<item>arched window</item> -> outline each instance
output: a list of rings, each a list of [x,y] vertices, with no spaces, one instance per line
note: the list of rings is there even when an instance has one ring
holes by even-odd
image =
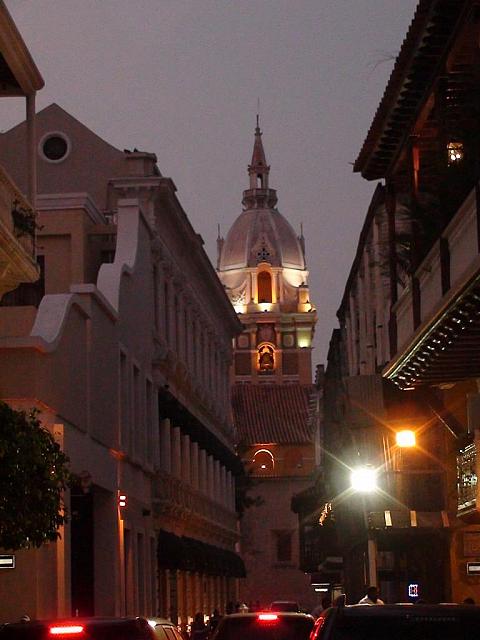
[[[267,449],[260,449],[255,452],[252,462],[253,462],[253,472],[256,474],[269,474],[273,473],[274,469],[274,458],[272,453]]]
[[[259,347],[258,352],[258,369],[260,373],[272,373],[275,368],[275,363],[274,348],[268,344],[264,344]]]
[[[272,279],[270,273],[266,271],[260,271],[257,278],[258,294],[258,303],[272,303]]]

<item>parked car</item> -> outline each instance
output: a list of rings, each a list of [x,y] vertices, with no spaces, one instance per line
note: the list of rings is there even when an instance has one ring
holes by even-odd
[[[25,622],[9,623],[0,626],[0,640],[157,640],[154,631],[145,618],[138,617],[126,618],[111,618],[92,617],[88,618],[73,618],[62,620],[37,620]]]
[[[168,620],[162,618],[154,617],[149,617],[148,622],[152,628],[155,634],[157,640],[183,640],[182,635],[175,624]]]
[[[300,608],[299,603],[295,601],[282,600],[278,600],[271,603],[269,608],[271,611],[294,612],[300,612]]]
[[[266,611],[253,613],[235,614],[224,616],[220,621],[215,631],[210,640],[308,640],[314,624],[314,618],[306,614],[291,612],[280,612]]]
[[[406,640],[468,640],[477,636],[480,628],[480,607],[469,605],[429,605],[405,604],[375,606],[369,605],[353,605],[328,608],[320,614],[310,635],[310,640]]]

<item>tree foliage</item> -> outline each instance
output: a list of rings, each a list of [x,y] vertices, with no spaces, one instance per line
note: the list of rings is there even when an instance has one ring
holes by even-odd
[[[55,541],[59,536],[58,528],[66,522],[62,496],[70,476],[67,465],[68,457],[63,453],[50,432],[43,427],[38,419],[36,409],[29,412],[15,410],[0,401],[0,547],[13,550],[40,546],[47,541]]]

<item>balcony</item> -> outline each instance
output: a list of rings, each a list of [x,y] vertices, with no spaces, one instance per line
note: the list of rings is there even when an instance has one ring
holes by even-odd
[[[35,243],[34,245],[36,225],[34,210],[20,192],[5,170],[0,165],[0,274],[0,297],[5,293],[14,289],[22,283],[28,283],[35,282],[39,276],[39,271],[34,259]]]
[[[477,467],[476,444],[470,444],[461,450],[457,457],[457,482],[458,504],[458,515],[463,516],[476,512],[477,492]]]
[[[415,293],[411,287],[406,288],[393,308],[396,320],[397,338],[397,352],[382,374],[403,389],[419,386],[451,382],[478,377],[480,372],[480,256],[477,231],[478,226],[475,189],[467,197],[441,235],[436,241],[414,274],[416,286]]]
[[[154,489],[154,507],[156,515],[167,515],[179,520],[197,521],[221,529],[223,533],[236,538],[236,514],[232,511],[198,491],[182,480],[169,474],[159,472],[156,477]]]

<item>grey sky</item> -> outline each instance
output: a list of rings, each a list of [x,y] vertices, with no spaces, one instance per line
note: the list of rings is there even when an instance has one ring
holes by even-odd
[[[217,222],[224,236],[241,209],[242,190],[247,186],[246,168],[251,156],[258,96],[267,159],[271,166],[270,185],[278,190],[279,208],[298,232],[303,220],[312,299],[320,313],[314,362],[324,361],[343,289],[354,255],[360,229],[375,185],[352,173],[352,164],[363,142],[418,0],[5,0],[47,84],[38,97],[38,110],[55,101],[110,143],[121,149],[135,147],[157,153],[161,174],[172,177],[178,188],[178,195],[194,227],[203,236],[208,253],[215,265]],[[0,129],[5,130],[23,118],[23,108],[16,100],[0,101]]]

